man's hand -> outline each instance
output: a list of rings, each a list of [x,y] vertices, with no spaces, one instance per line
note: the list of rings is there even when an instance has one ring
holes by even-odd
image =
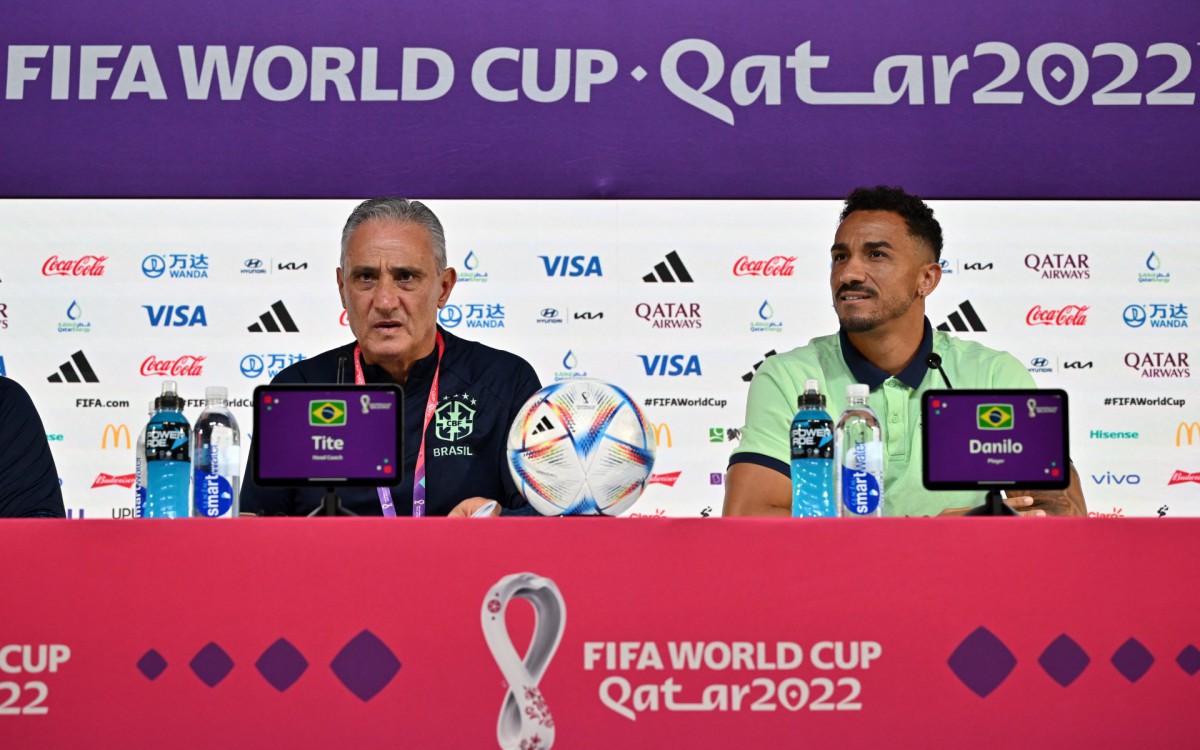
[[[487,498],[479,497],[473,497],[462,501],[457,505],[448,513],[448,517],[460,517],[464,518],[471,517],[477,511],[493,501]],[[499,515],[500,511],[500,505],[496,503],[487,517],[494,517]]]
[[[1033,497],[1025,496],[1007,497],[1005,503],[1021,516],[1042,517],[1048,515],[1046,510],[1037,506],[1037,502]],[[974,509],[971,507],[945,509],[937,515],[941,516],[962,516]]]

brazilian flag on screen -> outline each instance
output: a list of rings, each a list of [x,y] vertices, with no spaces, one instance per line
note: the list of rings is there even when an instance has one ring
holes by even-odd
[[[342,426],[346,424],[346,402],[342,400],[320,400],[310,402],[309,422],[311,426]]]
[[[1013,406],[1009,404],[982,404],[977,406],[977,428],[988,430],[1007,430],[1013,428],[1014,419]]]

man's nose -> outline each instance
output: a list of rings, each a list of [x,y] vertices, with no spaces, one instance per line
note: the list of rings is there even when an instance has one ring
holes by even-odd
[[[381,283],[377,285],[374,291],[372,303],[375,309],[385,313],[396,309],[399,305],[399,295],[397,289],[390,279],[385,278]]]
[[[851,255],[848,259],[835,268],[835,278],[840,285],[859,283],[865,280],[865,263],[856,255]]]

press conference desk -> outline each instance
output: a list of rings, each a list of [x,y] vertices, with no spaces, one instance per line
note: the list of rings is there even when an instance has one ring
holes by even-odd
[[[531,685],[525,738],[566,748],[723,747],[978,747],[1195,746],[1200,728],[1200,519],[896,519],[802,522],[741,519],[240,519],[233,521],[0,521],[0,746],[7,747],[413,747],[497,748],[497,718],[509,683]],[[543,669],[508,663],[504,675],[480,625],[490,619],[524,653],[534,626],[533,609],[519,596],[501,601],[491,587],[507,575],[527,572],[553,581],[560,599],[542,581],[542,617],[562,620],[562,641]]]

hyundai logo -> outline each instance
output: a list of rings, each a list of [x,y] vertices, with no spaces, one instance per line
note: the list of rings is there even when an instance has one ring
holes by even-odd
[[[546,318],[556,318],[559,314],[557,309],[551,308],[545,308],[540,313],[541,317]]]
[[[1047,366],[1048,360],[1045,358],[1038,357],[1031,360],[1031,366],[1038,368],[1043,368]]]
[[[145,276],[152,278],[160,278],[166,270],[166,261],[161,255],[150,255],[145,257],[142,263],[142,270]]]
[[[259,269],[262,265],[262,260],[254,258],[250,258],[244,262],[244,266],[249,269]]]
[[[1124,321],[1129,327],[1138,328],[1145,324],[1147,317],[1146,309],[1140,305],[1132,304],[1125,307],[1123,315]]]

